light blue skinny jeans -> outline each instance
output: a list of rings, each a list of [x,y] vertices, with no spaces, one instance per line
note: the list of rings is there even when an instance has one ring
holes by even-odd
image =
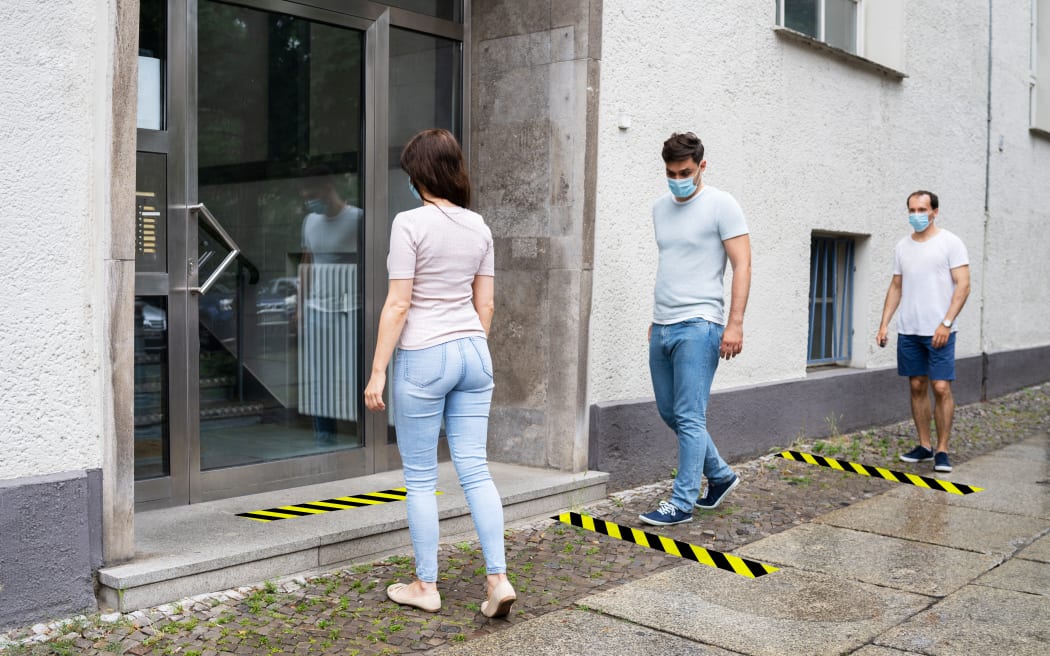
[[[710,483],[719,484],[729,481],[735,474],[721,457],[707,430],[706,410],[714,375],[718,365],[723,326],[700,318],[694,318],[668,325],[653,324],[649,347],[649,365],[658,410],[662,419],[677,435],[679,448],[677,472],[673,486],[671,503],[684,512],[691,513],[699,494],[702,474]]]
[[[416,562],[416,575],[423,582],[437,582],[439,526],[436,493],[438,477],[437,447],[441,424],[444,417],[448,445],[460,485],[464,491],[481,544],[488,574],[506,573],[502,501],[489,473],[486,451],[489,411],[494,386],[491,359],[486,339],[470,336],[420,350],[397,350],[392,393],[398,444],[407,492],[407,514]]]

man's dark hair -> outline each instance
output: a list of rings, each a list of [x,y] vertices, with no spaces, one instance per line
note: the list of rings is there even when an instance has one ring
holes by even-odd
[[[400,159],[400,166],[408,175],[413,184],[424,187],[429,194],[437,198],[443,198],[463,208],[470,207],[471,189],[462,151],[454,135],[446,129],[429,129],[421,132],[412,137],[403,149]]]
[[[906,204],[910,202],[911,199],[918,196],[927,195],[930,200],[930,206],[932,210],[937,210],[939,206],[939,201],[937,195],[932,192],[924,190],[916,190],[907,197]]]
[[[662,153],[663,160],[667,163],[689,159],[698,164],[704,159],[704,147],[699,137],[690,131],[684,133],[674,133],[664,142]]]
[[[317,164],[303,169],[302,176],[304,179],[304,186],[309,189],[321,190],[325,187],[337,188],[337,179],[335,174],[329,166],[322,164]]]

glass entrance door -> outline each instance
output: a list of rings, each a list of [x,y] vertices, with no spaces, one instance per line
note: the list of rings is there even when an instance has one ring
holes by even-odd
[[[241,252],[207,292],[198,295],[199,491],[203,499],[231,488],[243,491],[277,480],[322,478],[335,468],[349,476],[369,472],[362,419],[363,295],[365,204],[363,199],[365,31],[288,14],[204,0],[198,4],[196,196],[230,239],[206,219],[197,223],[198,281],[211,278],[234,246]]]
[[[364,0],[140,0],[140,15],[135,308],[135,502],[140,509],[188,503],[362,475],[400,465],[388,415],[364,413],[362,389],[386,287],[385,262],[390,218],[408,202],[407,186],[396,165],[401,145],[413,131],[438,125],[460,133],[462,123],[463,10],[459,0],[408,0],[382,3]]]

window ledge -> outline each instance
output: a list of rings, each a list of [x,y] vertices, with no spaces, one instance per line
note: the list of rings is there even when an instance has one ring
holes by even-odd
[[[824,42],[818,40],[808,35],[786,27],[774,26],[773,29],[777,35],[785,40],[801,44],[828,53],[837,58],[859,68],[884,75],[899,81],[908,78],[907,74]]]

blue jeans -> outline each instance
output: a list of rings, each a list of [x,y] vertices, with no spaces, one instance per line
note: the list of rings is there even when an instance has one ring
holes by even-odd
[[[464,491],[481,544],[488,574],[506,573],[503,511],[499,494],[490,476],[486,453],[489,410],[494,386],[491,360],[486,339],[471,336],[421,350],[399,350],[395,358],[393,393],[397,442],[403,466],[409,527],[415,555],[417,578],[427,582],[436,582],[439,527],[436,493],[438,475],[437,446],[443,417],[451,456],[461,486]]]
[[[735,475],[719,454],[707,430],[706,410],[714,375],[718,365],[723,326],[697,318],[668,325],[653,324],[649,348],[649,364],[658,411],[662,419],[677,435],[679,447],[677,474],[674,481],[671,503],[684,512],[691,513],[699,494],[702,474],[713,484],[728,482]]]

